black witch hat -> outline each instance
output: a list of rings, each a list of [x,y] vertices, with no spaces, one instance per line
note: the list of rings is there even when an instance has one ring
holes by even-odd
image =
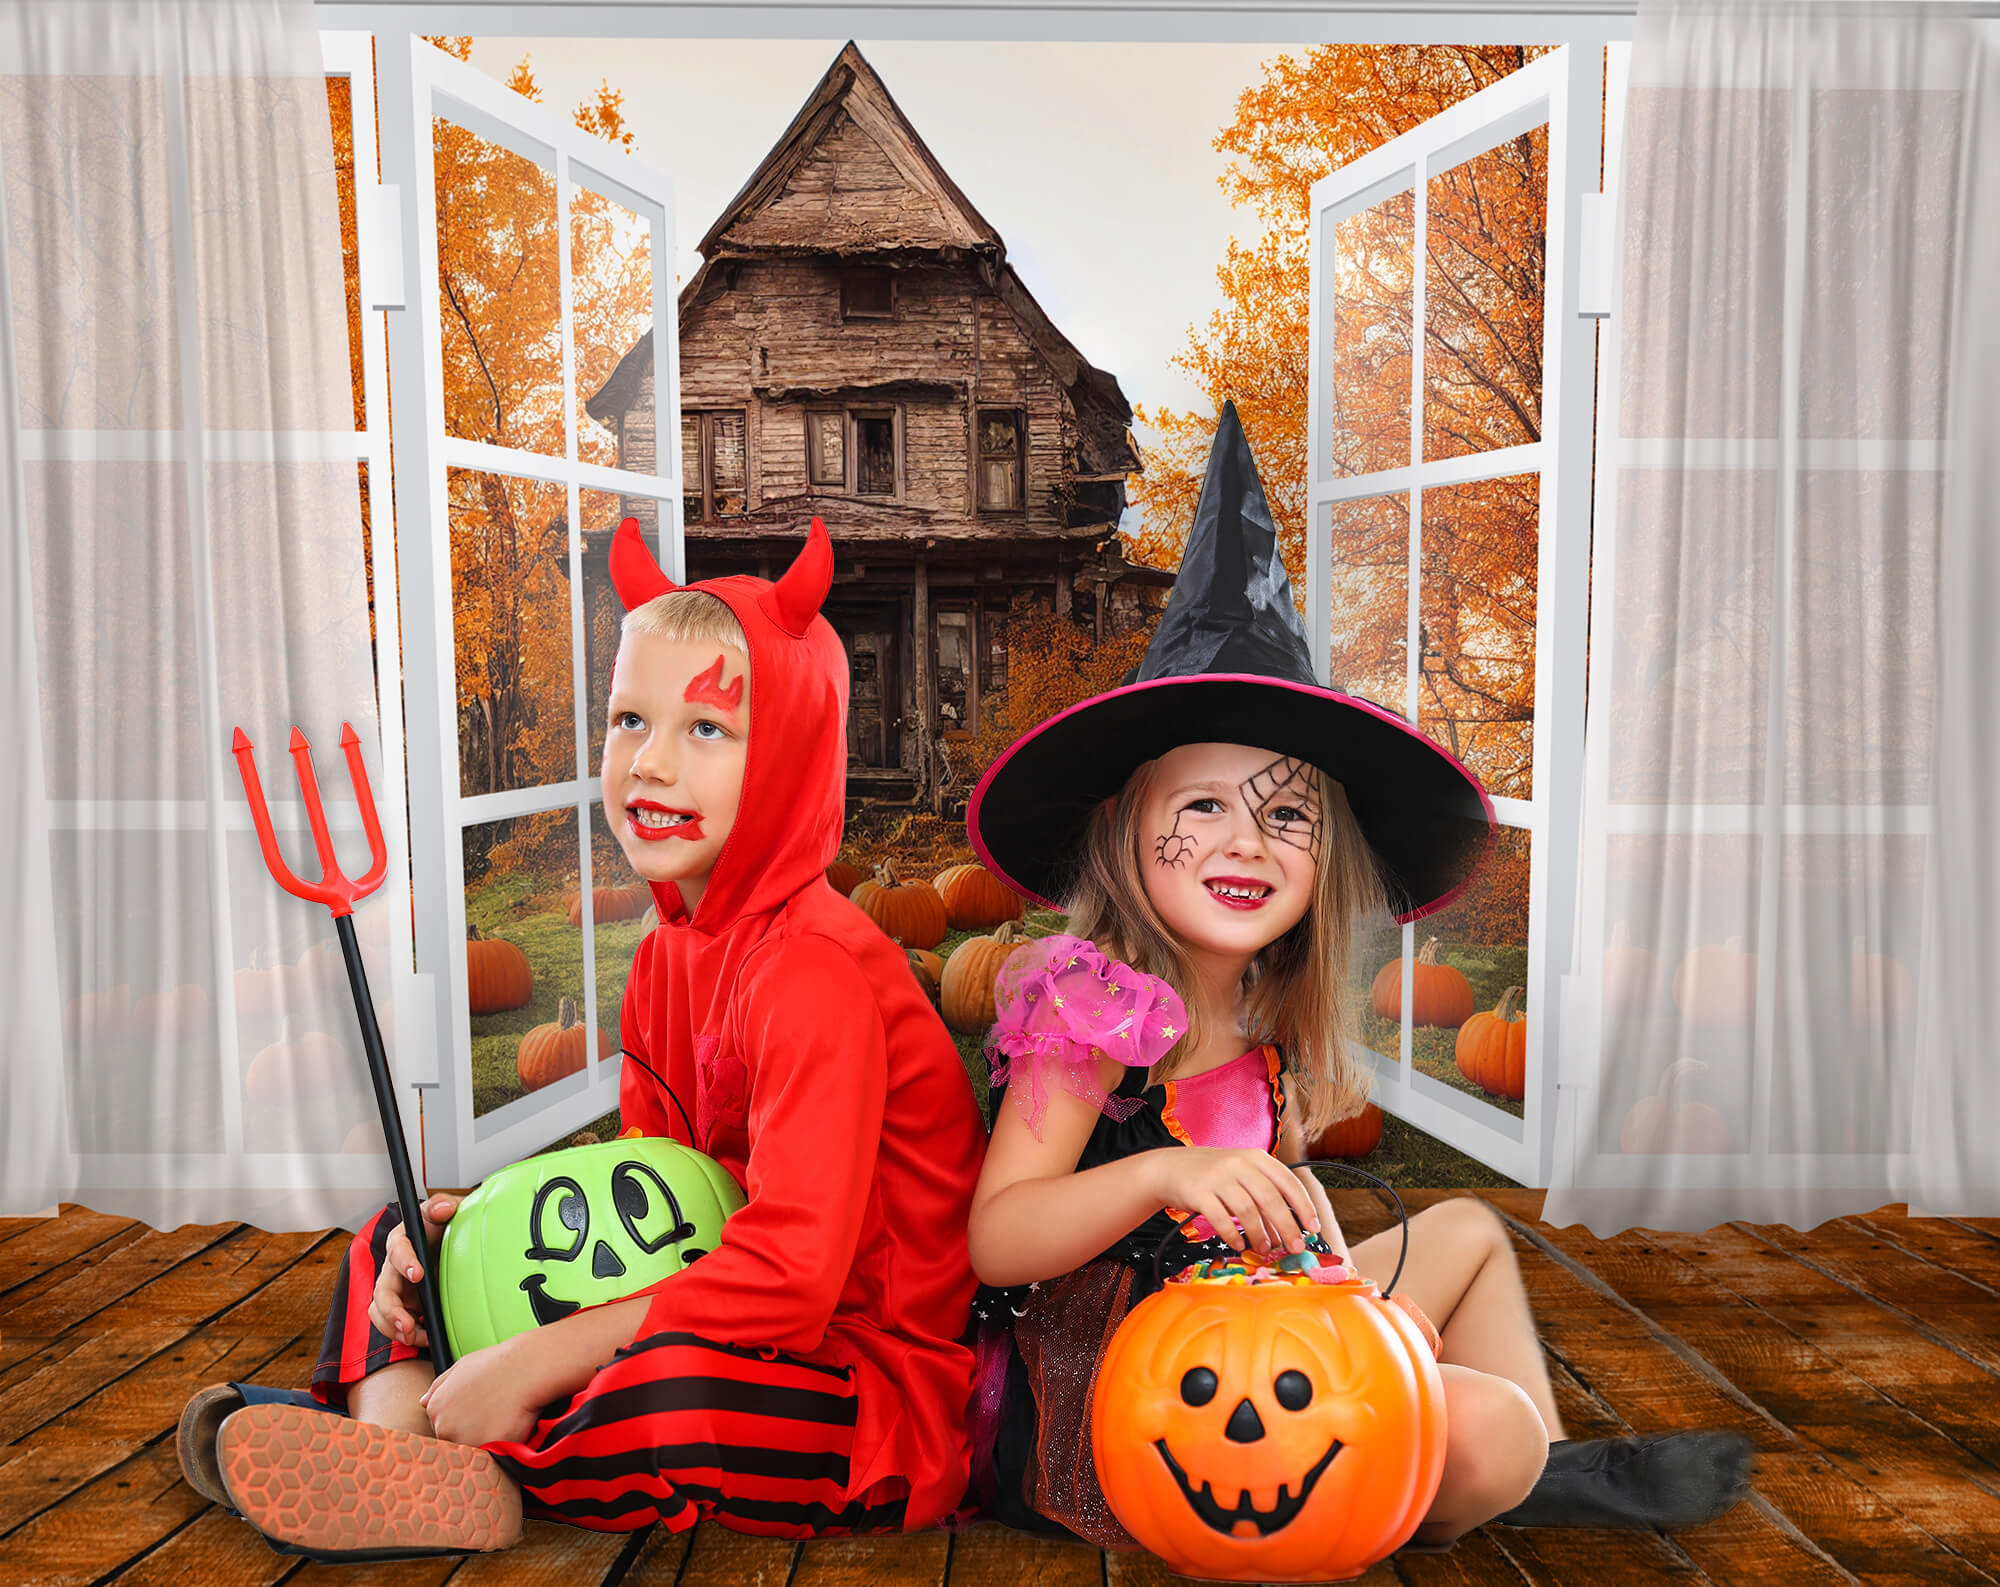
[[[1223,407],[1178,579],[1143,662],[1118,688],[1080,702],[1028,731],[995,760],[972,795],[967,818],[972,845],[993,873],[1030,898],[1058,907],[1069,890],[1091,811],[1146,762],[1180,745],[1201,742],[1240,744],[1306,760],[1338,781],[1374,854],[1398,922],[1419,918],[1445,906],[1466,887],[1485,853],[1491,830],[1491,803],[1474,774],[1403,718],[1369,701],[1320,685],[1278,548],[1276,528],[1233,401]]]

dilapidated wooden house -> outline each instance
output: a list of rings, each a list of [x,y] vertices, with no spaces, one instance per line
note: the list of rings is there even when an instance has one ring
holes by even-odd
[[[786,131],[698,245],[703,263],[679,294],[684,514],[689,578],[783,569],[819,515],[837,547],[836,583],[824,610],[847,646],[852,670],[849,798],[913,799],[940,808],[965,796],[966,744],[1007,679],[1002,613],[1023,592],[1098,629],[1122,627],[1161,605],[1172,575],[1125,562],[1116,535],[1128,474],[1142,467],[1117,379],[1091,365],[1052,323],[1008,263],[1005,244],[938,163],[852,42],[841,51]],[[631,349],[587,406],[614,433],[627,466],[653,466],[651,333]]]

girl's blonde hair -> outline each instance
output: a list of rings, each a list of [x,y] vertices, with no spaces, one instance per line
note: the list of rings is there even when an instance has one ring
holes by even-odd
[[[748,654],[747,639],[737,617],[725,602],[705,590],[679,589],[664,593],[627,612],[621,627],[622,634],[644,633],[672,641],[697,640],[731,645]]]
[[[1252,1040],[1276,1043],[1283,1053],[1290,1082],[1289,1101],[1309,1142],[1330,1123],[1359,1112],[1368,1097],[1368,1073],[1347,1047],[1356,999],[1347,974],[1356,921],[1389,912],[1385,887],[1339,782],[1313,766],[1314,789],[1322,815],[1322,845],[1311,904],[1300,922],[1254,957],[1244,983],[1246,1020]],[[1157,772],[1158,760],[1142,764],[1117,795],[1102,801],[1090,817],[1069,899],[1067,930],[1143,972],[1159,976],[1185,995],[1195,984],[1192,961],[1147,897],[1141,873],[1141,812]],[[1156,1080],[1171,1079],[1205,1041],[1207,1017],[1189,998],[1189,1028],[1156,1069]]]

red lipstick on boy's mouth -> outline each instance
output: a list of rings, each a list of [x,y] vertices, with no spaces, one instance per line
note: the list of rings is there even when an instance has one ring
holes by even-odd
[[[1262,907],[1274,889],[1267,883],[1250,878],[1229,876],[1204,878],[1204,887],[1216,901],[1231,909],[1252,910]],[[1229,888],[1227,894],[1217,889]]]
[[[627,826],[634,835],[646,841],[657,841],[670,838],[698,840],[703,836],[698,813],[678,810],[645,800],[632,800],[627,807]],[[638,812],[648,812],[667,819],[665,824],[650,825],[639,819]]]

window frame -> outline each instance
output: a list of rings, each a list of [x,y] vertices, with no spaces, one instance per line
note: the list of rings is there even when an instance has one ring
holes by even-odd
[[[864,403],[818,404],[806,408],[802,428],[808,493],[837,493],[857,500],[900,504],[905,500],[907,489],[905,440],[906,430],[904,406],[899,403]],[[891,422],[894,463],[893,492],[863,492],[858,488],[860,451],[858,422],[862,419],[886,418]],[[841,423],[843,477],[838,486],[815,479],[814,419],[837,417]]]
[[[842,266],[839,270],[840,317],[842,322],[892,320],[896,317],[897,297],[895,272],[882,267],[858,266]],[[853,300],[853,288],[861,282],[878,282],[883,286],[886,306],[879,309],[857,307]]]
[[[1028,418],[1026,407],[1004,404],[979,404],[975,406],[974,423],[975,513],[992,516],[1018,515],[1026,512],[1027,492]],[[985,491],[985,466],[989,459],[1003,456],[987,452],[984,439],[984,427],[988,416],[1004,415],[1012,416],[1016,447],[1010,459],[1015,464],[1013,500],[1005,505],[994,505],[987,501]]]
[[[685,514],[688,497],[685,469],[685,437],[683,441],[683,523],[711,525],[747,515],[751,510],[750,482],[753,472],[750,445],[747,406],[722,406],[712,408],[682,409],[681,417],[683,428],[690,417],[698,422],[696,465],[701,487],[701,510],[698,517],[690,518]],[[744,458],[743,507],[738,513],[719,514],[715,508],[714,457],[714,419],[727,415],[736,415],[744,424]]]
[[[929,657],[933,672],[933,691],[938,697],[940,712],[936,730],[952,741],[969,740],[979,732],[981,699],[980,665],[982,652],[983,627],[982,608],[975,592],[961,596],[949,596],[932,602],[930,609],[931,632]],[[968,658],[965,693],[966,706],[964,719],[955,727],[947,726],[942,717],[942,695],[938,683],[942,673],[940,637],[946,615],[963,615],[966,619]]]

